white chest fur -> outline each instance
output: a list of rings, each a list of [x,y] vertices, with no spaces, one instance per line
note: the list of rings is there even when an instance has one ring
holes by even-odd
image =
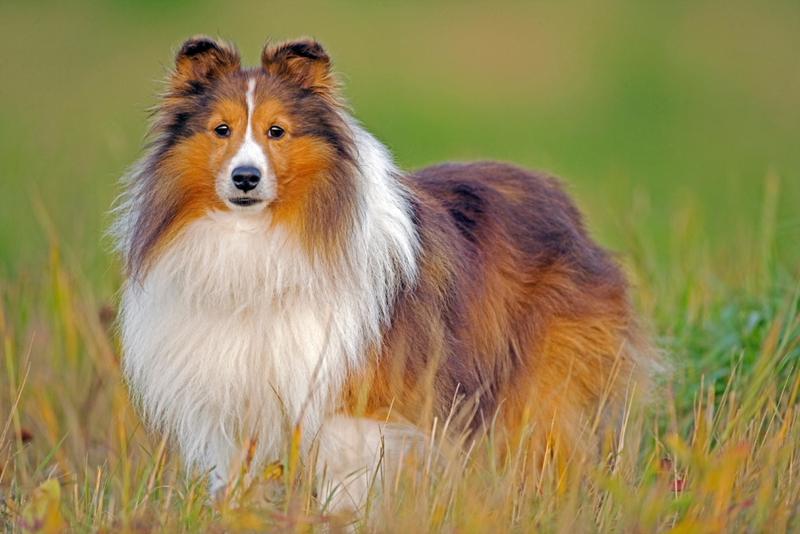
[[[223,214],[212,214],[208,219],[195,223],[153,268],[141,286],[131,284],[124,292],[121,317],[125,373],[142,411],[152,425],[164,431],[169,425],[184,457],[191,464],[223,461],[237,450],[241,432],[256,436],[261,454],[277,454],[283,428],[294,423],[308,394],[315,392],[306,415],[306,424],[313,428],[322,422],[330,393],[335,392],[350,367],[358,365],[365,341],[375,338],[365,317],[354,316],[347,301],[335,298],[338,289],[300,275],[311,268],[279,235],[266,236],[257,228],[240,228],[237,221],[225,221]],[[311,376],[322,355],[317,383],[311,388]],[[322,353],[326,330],[330,329],[328,349]]]

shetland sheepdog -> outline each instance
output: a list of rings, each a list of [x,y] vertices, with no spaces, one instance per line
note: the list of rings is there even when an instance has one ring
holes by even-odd
[[[588,238],[579,212],[554,178],[502,163],[442,164],[406,174],[395,165],[388,150],[346,112],[326,51],[314,40],[304,39],[264,47],[259,67],[243,69],[235,47],[201,36],[184,42],[157,107],[144,156],[127,173],[113,231],[127,271],[119,313],[124,375],[143,419],[155,430],[170,433],[187,465],[209,471],[211,494],[225,486],[245,440],[254,445],[251,460],[256,467],[277,461],[294,428],[302,427],[301,451],[313,453],[339,493],[335,506],[362,506],[379,458],[387,462],[424,437],[433,421],[447,422],[448,432],[475,436],[487,430],[512,444],[524,437],[533,454],[568,456],[598,447],[600,429],[613,426],[635,381],[642,391],[658,361],[631,308],[623,275],[608,253]]]

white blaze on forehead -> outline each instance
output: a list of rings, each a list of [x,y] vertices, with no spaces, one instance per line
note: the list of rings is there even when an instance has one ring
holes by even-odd
[[[252,78],[248,80],[248,87],[246,95],[246,100],[248,109],[247,116],[247,123],[244,140],[238,151],[232,159],[229,168],[229,174],[236,168],[242,166],[250,166],[258,168],[261,172],[263,177],[267,175],[267,160],[262,148],[256,141],[253,136],[253,128],[252,124],[255,105],[254,98],[256,79]]]

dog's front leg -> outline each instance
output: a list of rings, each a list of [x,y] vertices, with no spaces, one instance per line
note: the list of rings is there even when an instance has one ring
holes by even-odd
[[[320,434],[316,472],[320,486],[319,496],[322,503],[327,503],[326,511],[337,514],[344,513],[364,513],[367,503],[382,492],[384,471],[388,468],[396,471],[399,460],[423,453],[426,447],[426,437],[418,428],[408,425],[339,415],[331,418],[326,422]]]
[[[228,483],[228,470],[227,465],[229,460],[221,460],[212,450],[211,446],[206,446],[203,460],[201,466],[204,472],[208,473],[207,491],[210,501],[219,502],[224,497],[225,489]]]

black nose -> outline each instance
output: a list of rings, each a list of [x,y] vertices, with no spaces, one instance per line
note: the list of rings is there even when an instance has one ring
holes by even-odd
[[[247,192],[255,188],[259,183],[261,176],[260,171],[254,167],[244,166],[235,168],[232,173],[232,181],[236,187],[244,192]]]

